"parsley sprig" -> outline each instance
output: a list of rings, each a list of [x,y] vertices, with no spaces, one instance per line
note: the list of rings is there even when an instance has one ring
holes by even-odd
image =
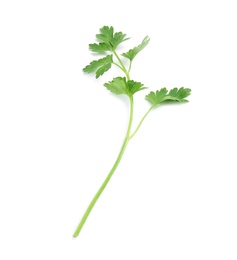
[[[73,236],[74,237],[78,236],[92,209],[105,188],[120,162],[127,146],[132,137],[136,134],[145,119],[152,109],[163,104],[174,103],[183,103],[188,102],[187,98],[190,94],[191,90],[183,87],[179,88],[174,88],[169,91],[164,87],[154,92],[152,91],[144,98],[150,103],[150,107],[143,117],[133,133],[131,131],[133,120],[133,115],[134,101],[133,97],[136,92],[146,89],[142,83],[130,79],[130,73],[133,61],[137,54],[145,48],[151,39],[147,35],[139,45],[120,55],[129,60],[129,65],[127,69],[117,52],[117,47],[123,42],[129,39],[123,32],[114,32],[114,27],[105,26],[100,29],[100,33],[96,35],[98,43],[89,44],[89,49],[94,52],[104,56],[105,57],[93,61],[82,70],[86,73],[95,73],[96,78],[98,78],[108,71],[114,65],[120,68],[125,76],[123,77],[119,76],[104,84],[105,87],[114,94],[119,95],[123,94],[128,96],[130,103],[130,113],[127,131],[123,144],[116,160],[111,170],[99,189],[90,203],[81,220]]]

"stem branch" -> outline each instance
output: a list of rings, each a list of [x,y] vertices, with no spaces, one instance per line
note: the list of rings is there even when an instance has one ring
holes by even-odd
[[[136,134],[140,127],[143,122],[147,116],[153,108],[155,106],[151,106],[150,108],[145,114],[141,120],[137,127],[133,133],[129,138],[129,140]]]
[[[122,67],[118,64],[114,62],[113,63],[113,64],[120,68],[123,72],[124,71]]]
[[[120,58],[116,52],[117,51],[113,51],[113,52],[121,66],[121,68],[125,74],[128,80],[130,80],[130,77],[129,72],[128,72]]]

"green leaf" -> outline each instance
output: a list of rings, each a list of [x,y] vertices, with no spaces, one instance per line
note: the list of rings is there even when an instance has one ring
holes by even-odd
[[[96,37],[99,42],[99,44],[95,43],[91,44],[89,44],[89,49],[94,52],[100,53],[100,54],[105,52],[108,51],[115,51],[115,50],[120,43],[128,39],[129,38],[125,38],[126,36],[126,34],[121,33],[123,32],[118,32],[114,33],[114,29],[111,25],[111,27],[107,26],[105,26],[100,29],[100,34],[96,34]]]
[[[162,102],[166,95],[168,91],[166,88],[161,88],[163,89],[158,90],[154,93],[155,92],[151,92],[147,95],[146,96],[146,100],[148,100],[152,105],[156,105]]]
[[[150,40],[150,39],[147,35],[143,40],[141,44],[136,47],[133,47],[135,48],[129,50],[127,53],[124,53],[121,55],[127,58],[131,61],[133,60],[138,53],[146,47]]]
[[[127,81],[125,77],[116,77],[111,81],[107,83],[104,84],[105,87],[113,93],[118,95],[120,94],[124,94],[130,96],[139,91],[145,89],[145,88],[142,83],[133,81],[134,80],[129,80]]]
[[[110,45],[110,43],[113,38],[114,33],[114,29],[111,25],[111,27],[105,26],[101,28],[100,29],[100,33],[102,34],[96,34],[96,38],[101,42],[103,42],[109,45]]]
[[[184,99],[189,96],[191,92],[191,89],[185,88],[183,87],[179,89],[177,88],[171,89],[168,94],[168,90],[165,88],[160,89],[155,92],[151,92],[144,98],[150,102],[152,106],[155,106],[165,102],[169,102],[171,101],[176,102],[180,102],[185,103],[183,102],[188,102],[188,100]]]
[[[179,89],[177,88],[175,88],[171,90],[170,91],[166,98],[166,101],[172,101],[183,102],[187,102],[189,101],[184,98],[188,97],[191,93],[191,89],[185,88],[183,87]]]
[[[102,75],[111,68],[111,65],[113,61],[112,56],[113,55],[107,55],[107,56],[101,59],[93,61],[88,65],[84,68],[83,69],[84,72],[89,73],[95,72],[96,74],[96,78],[97,78]]]
[[[113,93],[117,95],[122,94],[126,94],[126,95],[130,94],[128,92],[126,81],[126,79],[122,77],[117,77],[115,78],[111,81],[107,83],[104,84],[105,87]]]
[[[144,86],[142,83],[133,81],[134,80],[128,80],[127,83],[127,87],[129,91],[130,94],[132,95],[137,92],[141,90],[145,89],[147,88],[142,86]]]
[[[125,38],[126,36],[127,35],[122,33],[122,32],[119,32],[115,33],[113,38],[110,43],[111,43],[113,50],[115,50],[119,44],[126,40],[130,39],[129,38]]]
[[[108,44],[102,43],[98,43],[100,44],[95,43],[93,44],[89,44],[89,48],[92,52],[103,53],[110,50],[110,46],[106,45]]]

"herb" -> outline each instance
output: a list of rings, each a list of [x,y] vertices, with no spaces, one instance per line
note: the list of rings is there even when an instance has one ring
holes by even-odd
[[[73,236],[74,237],[78,236],[92,209],[105,188],[120,162],[128,144],[131,139],[137,132],[144,120],[153,108],[163,104],[178,102],[180,103],[189,102],[185,99],[192,93],[190,89],[182,87],[180,89],[174,88],[169,91],[165,88],[160,89],[155,92],[151,92],[144,97],[151,105],[149,109],[144,115],[134,132],[132,134],[131,132],[133,117],[133,110],[134,104],[133,97],[136,92],[146,89],[142,83],[130,79],[130,73],[132,62],[138,53],[146,47],[150,40],[148,36],[144,38],[141,44],[125,53],[121,54],[121,55],[129,60],[129,65],[127,69],[120,57],[116,51],[117,47],[123,42],[129,39],[121,32],[114,33],[114,28],[112,27],[104,26],[96,36],[99,43],[89,44],[89,48],[91,51],[106,56],[104,57],[93,61],[83,69],[84,72],[89,73],[95,73],[97,79],[105,73],[114,65],[120,68],[126,76],[124,77],[117,77],[106,83],[104,85],[108,90],[117,95],[121,95],[122,94],[127,95],[130,101],[130,115],[126,135],[120,151],[116,160],[112,168],[107,177],[95,195],[84,214]]]

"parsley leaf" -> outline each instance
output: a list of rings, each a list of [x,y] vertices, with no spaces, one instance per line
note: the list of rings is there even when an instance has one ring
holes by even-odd
[[[134,80],[129,80],[127,81],[125,77],[116,77],[111,81],[107,83],[104,84],[105,87],[113,93],[118,95],[120,94],[124,94],[130,96],[141,90],[146,89],[144,88],[142,83],[133,81]]]
[[[107,83],[104,84],[105,87],[113,93],[118,95],[120,94],[124,94],[128,95],[127,85],[126,83],[126,79],[123,77],[117,77],[115,78],[111,81]]]
[[[89,48],[92,52],[96,52],[102,54],[105,52],[110,50],[110,48],[107,44],[103,43],[98,43],[100,44],[93,43],[95,44],[89,44]]]
[[[108,51],[115,51],[118,45],[124,41],[128,39],[129,38],[125,38],[126,36],[126,34],[121,33],[123,32],[118,32],[114,33],[114,29],[111,25],[111,27],[107,26],[105,26],[100,29],[100,34],[96,34],[96,37],[99,42],[99,44],[95,43],[93,44],[89,44],[89,49],[94,52],[100,53],[100,54],[105,52]]]
[[[183,87],[179,89],[178,88],[174,88],[169,91],[165,88],[160,89],[155,92],[151,92],[144,98],[150,102],[152,106],[155,106],[168,101],[181,102],[181,103],[188,102],[185,98],[189,96],[191,92],[191,89],[185,88]]]
[[[109,45],[110,45],[110,41],[113,39],[114,29],[111,25],[111,27],[105,26],[101,28],[100,29],[100,33],[102,34],[96,34],[96,38],[101,42],[103,42]]]
[[[91,73],[95,71],[96,73],[96,78],[97,78],[102,75],[111,68],[111,65],[113,61],[112,56],[113,55],[107,55],[107,56],[98,60],[95,60],[93,61],[88,65],[84,68],[83,67],[83,71],[87,73]]]
[[[182,87],[180,89],[176,88],[171,89],[167,97],[167,101],[176,101],[184,103],[189,101],[184,98],[188,97],[191,93],[191,89]]]
[[[127,83],[127,87],[129,91],[130,94],[132,95],[141,90],[145,89],[147,88],[142,86],[145,86],[140,82],[136,82],[132,80],[128,80]]]
[[[114,35],[114,36],[110,43],[112,46],[113,50],[115,50],[119,44],[126,40],[130,39],[129,38],[125,38],[126,36],[126,34],[124,34],[121,32],[116,32]]]
[[[121,55],[127,58],[131,61],[133,60],[138,53],[146,47],[150,40],[150,39],[147,35],[143,40],[141,44],[136,47],[133,47],[135,48],[129,50],[127,53],[124,53]]]
[[[147,101],[148,100],[151,104],[152,105],[156,105],[162,102],[168,91],[166,88],[162,88],[161,90],[157,90],[155,93],[152,91],[145,97]]]

